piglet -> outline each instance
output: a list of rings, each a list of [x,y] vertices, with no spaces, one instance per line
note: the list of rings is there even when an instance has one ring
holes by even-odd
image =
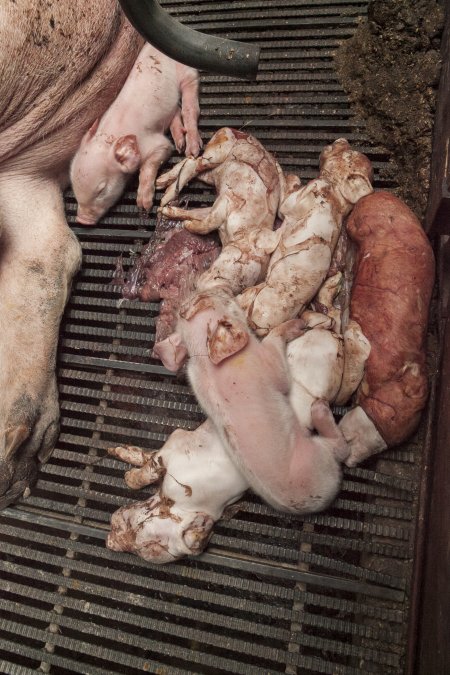
[[[215,287],[225,288],[230,293],[234,295],[264,278],[270,255],[278,243],[279,236],[273,229],[275,218],[285,183],[285,177],[278,163],[256,138],[245,132],[225,127],[217,131],[207,144],[201,157],[185,159],[157,178],[157,188],[167,188],[161,200],[161,211],[167,218],[180,220],[188,231],[203,235],[217,230],[222,246],[221,253],[208,270],[197,280],[197,288],[205,290]],[[215,188],[218,196],[211,207],[188,209],[170,204],[194,177]]]
[[[312,433],[300,424],[290,400],[291,383],[286,357],[285,338],[282,327],[276,327],[261,343],[248,328],[245,315],[234,298],[217,290],[198,293],[181,308],[176,334],[178,343],[163,355],[165,366],[178,368],[180,355],[183,350],[189,356],[187,371],[191,385],[201,406],[214,425],[225,448],[252,489],[268,503],[278,510],[302,514],[322,510],[332,501],[339,487],[341,478],[340,463],[347,457],[348,449],[345,441],[335,422],[328,403],[323,400],[316,400],[311,407],[312,426],[318,433]],[[293,339],[295,334],[295,321],[288,322],[289,339]],[[305,322],[297,320],[297,334],[301,333]]]
[[[198,71],[172,60],[147,43],[142,49],[124,86],[116,99],[101,119],[96,121],[86,133],[72,162],[70,174],[72,186],[78,203],[77,222],[86,225],[94,225],[120,197],[130,176],[140,169],[137,203],[138,207],[147,211],[152,207],[156,175],[160,167],[172,153],[172,145],[164,133],[170,128],[178,152],[185,151],[186,156],[197,156],[202,145],[197,126],[199,114],[198,93]],[[178,106],[181,94],[181,112]]]
[[[112,516],[110,533],[107,538],[107,547],[113,550],[132,552],[153,563],[165,563],[174,561],[186,555],[199,555],[208,542],[214,524],[222,515],[225,508],[238,500],[248,488],[248,483],[226,452],[212,423],[208,420],[193,431],[178,429],[174,431],[159,452],[145,452],[141,448],[130,446],[109,448],[109,454],[136,466],[124,475],[129,488],[138,489],[153,483],[159,483],[158,492],[146,501],[136,502],[118,509]]]
[[[344,219],[350,212],[354,204],[363,196],[371,192],[372,165],[366,156],[352,149],[346,139],[337,139],[333,144],[325,147],[320,156],[320,175],[306,185],[290,191],[280,204],[279,214],[283,219],[279,232],[279,240],[269,262],[265,280],[255,286],[246,288],[239,297],[239,302],[246,312],[249,324],[259,335],[264,336],[274,327],[302,312],[317,292],[326,278]]]

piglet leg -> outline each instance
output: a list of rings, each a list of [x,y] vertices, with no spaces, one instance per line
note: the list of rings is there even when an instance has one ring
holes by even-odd
[[[184,222],[192,219],[200,221],[204,220],[205,218],[209,216],[212,207],[202,207],[190,209],[169,205],[161,207],[160,211],[163,216],[171,220],[175,220]]]
[[[311,404],[311,411],[312,423],[319,435],[334,442],[332,447],[334,455],[338,461],[342,462],[346,460],[350,451],[346,441],[342,432],[337,425],[327,401],[320,399]]]
[[[147,460],[150,453],[137,446],[130,446],[122,446],[112,447],[107,449],[108,454],[120,460],[140,467],[144,465]]]
[[[219,197],[212,207],[199,208],[190,210],[172,206],[166,206],[161,209],[161,213],[168,218],[183,221],[184,226],[188,231],[198,234],[207,234],[217,229],[226,222],[228,206],[228,202],[226,197]]]
[[[153,150],[151,154],[146,158],[141,167],[139,177],[139,184],[137,194],[137,207],[148,212],[152,206],[154,197],[156,176],[162,164],[169,158],[172,151],[172,146],[168,140],[164,139],[165,142]]]
[[[334,331],[339,334],[341,333],[341,310],[334,306],[334,301],[340,290],[343,282],[343,276],[341,272],[337,272],[336,274],[326,279],[319,291],[317,295],[317,299],[319,306],[323,307],[327,316],[334,320]]]
[[[344,332],[344,368],[341,386],[335,400],[336,405],[345,405],[361,383],[364,373],[365,364],[370,354],[371,346],[368,340],[363,333],[359,324],[351,318]]]
[[[185,152],[186,156],[190,156],[197,157],[202,147],[202,141],[198,131],[198,120],[200,112],[198,97],[199,93],[199,84],[197,74],[193,77],[187,73],[184,67],[180,79],[181,101],[181,112],[186,138],[186,145]]]
[[[167,189],[161,200],[161,208],[177,198],[183,187],[189,183],[197,175],[207,168],[202,166],[202,158],[196,159],[189,157],[185,160],[180,162],[169,171],[159,176],[156,182],[157,189]]]
[[[281,337],[285,342],[289,342],[297,338],[303,334],[306,327],[306,324],[304,320],[300,318],[301,319],[292,319],[287,321],[272,329],[269,333],[266,338],[269,340],[274,337]]]
[[[147,452],[140,448],[135,446],[128,446],[109,448],[107,453],[125,462],[132,464],[140,468],[132,469],[126,472],[124,478],[128,486],[132,489],[138,489],[161,480],[165,473],[165,467],[159,452]]]
[[[181,160],[170,169],[159,176],[156,181],[156,185],[157,189],[166,189],[175,182],[176,182],[185,165],[188,167],[195,167],[197,160],[193,158],[187,158]],[[177,134],[177,126],[178,124],[182,125],[181,117],[176,116],[174,119],[175,125],[174,130]],[[185,168],[187,172],[191,169]],[[167,202],[171,200],[168,199]],[[174,140],[176,142],[175,137]]]
[[[159,189],[167,188],[165,193],[161,201],[161,206],[164,206],[175,199],[184,187],[195,177],[204,172],[207,172],[215,168],[224,162],[228,156],[231,148],[229,143],[223,142],[215,134],[206,147],[202,156],[196,159],[189,157],[159,177],[156,184]]]
[[[180,154],[184,151],[186,142],[185,135],[185,130],[183,126],[183,121],[181,115],[181,111],[179,107],[170,125],[170,132],[174,142],[177,150]]]

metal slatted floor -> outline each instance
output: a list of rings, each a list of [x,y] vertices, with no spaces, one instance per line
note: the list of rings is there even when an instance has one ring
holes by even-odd
[[[15,675],[34,672],[99,674],[174,673],[268,673],[352,675],[363,673],[402,674],[404,667],[409,588],[412,565],[420,461],[424,429],[409,443],[357,468],[346,470],[341,493],[328,511],[302,519],[278,514],[248,492],[236,517],[218,523],[207,551],[200,558],[156,568],[130,555],[110,552],[103,546],[110,516],[116,508],[137,498],[123,483],[124,465],[104,455],[110,444],[131,443],[158,449],[174,427],[195,428],[203,416],[185,382],[169,374],[150,356],[158,305],[120,300],[120,291],[109,283],[118,257],[122,252],[126,267],[149,238],[155,219],[141,220],[135,207],[133,184],[122,200],[94,230],[74,227],[76,206],[71,192],[67,196],[67,218],[83,244],[84,266],[76,280],[61,334],[58,369],[62,419],[60,440],[29,499],[0,513],[0,672]],[[212,75],[202,75],[201,130],[205,143],[220,126],[242,127],[257,136],[288,171],[296,172],[305,182],[317,174],[319,154],[324,145],[343,135],[373,160],[377,187],[385,187],[378,173],[387,158],[367,141],[362,124],[352,116],[346,96],[335,75],[332,56],[340,41],[351,35],[368,2],[360,0],[242,0],[224,2],[171,0],[160,3],[191,27],[231,38],[258,42],[263,50],[257,83],[247,83]],[[186,193],[192,207],[212,201],[211,191],[196,183]]]

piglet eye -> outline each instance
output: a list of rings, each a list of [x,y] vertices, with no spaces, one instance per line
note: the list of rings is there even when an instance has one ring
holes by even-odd
[[[96,196],[99,196],[105,189],[107,184],[105,180],[98,185],[96,193]]]

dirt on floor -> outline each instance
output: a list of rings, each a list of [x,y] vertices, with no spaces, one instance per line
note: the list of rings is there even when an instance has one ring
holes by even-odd
[[[395,191],[422,220],[425,211],[429,187],[432,134],[437,90],[440,72],[440,42],[444,20],[444,7],[435,0],[371,0],[368,9],[368,18],[360,23],[353,37],[343,42],[335,54],[335,65],[343,86],[348,93],[357,115],[363,118],[369,138],[388,152],[390,160],[381,177],[398,186]]]

